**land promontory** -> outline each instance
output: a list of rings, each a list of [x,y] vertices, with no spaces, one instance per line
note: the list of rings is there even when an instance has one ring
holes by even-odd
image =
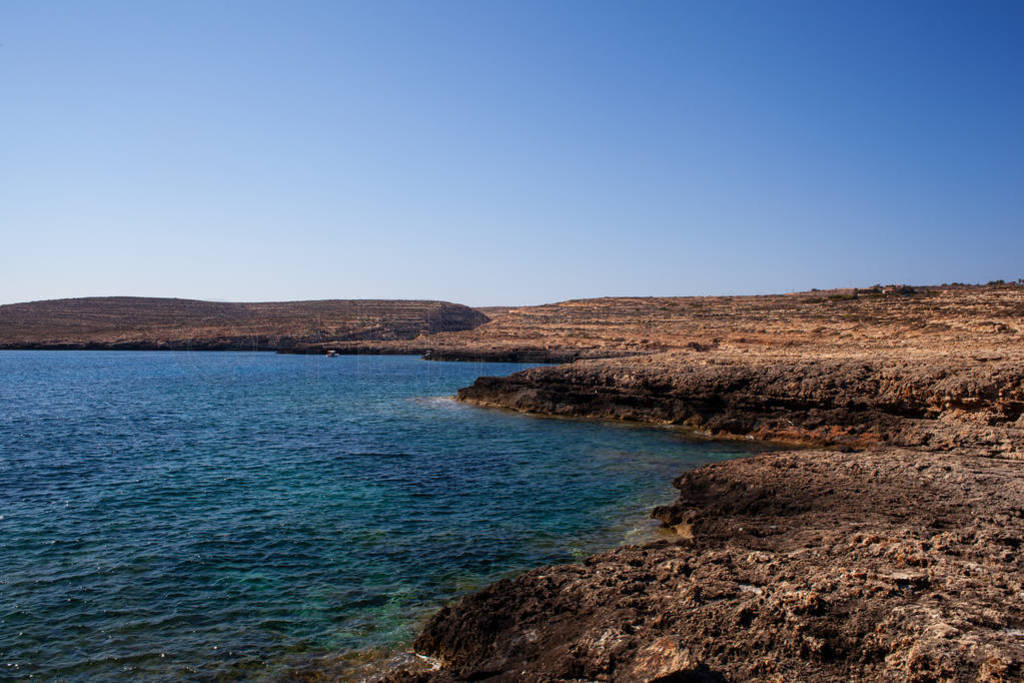
[[[487,315],[466,306],[446,302],[414,300],[333,300],[250,303],[217,302],[169,298],[123,297],[86,298],[49,300],[0,306],[0,348],[43,349],[153,349],[228,350],[297,350],[328,343],[344,344],[406,340],[443,331],[469,330],[488,321]]]
[[[447,604],[427,623],[413,647],[434,664],[388,674],[392,680],[638,681],[807,680],[1007,681],[1024,679],[1024,287],[995,282],[989,286],[887,287],[756,297],[585,300],[510,311],[471,331],[437,335],[444,356],[545,358],[570,361],[501,377],[482,377],[457,396],[468,403],[535,414],[667,424],[710,438],[767,440],[784,447],[755,456],[702,467],[676,478],[677,500],[651,511],[664,527],[664,538],[648,545],[619,548],[572,565],[542,567]]]

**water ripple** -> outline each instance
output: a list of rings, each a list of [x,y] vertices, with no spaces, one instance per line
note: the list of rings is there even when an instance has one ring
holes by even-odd
[[[563,561],[649,533],[646,510],[672,498],[670,479],[686,467],[739,454],[741,446],[689,442],[670,430],[531,418],[472,408],[444,398],[481,375],[513,372],[523,365],[427,363],[410,357],[322,357],[240,353],[0,352],[0,607],[0,665],[4,675],[71,678],[273,677],[321,658],[374,647],[383,653],[409,639],[423,616],[458,593],[537,564]]]

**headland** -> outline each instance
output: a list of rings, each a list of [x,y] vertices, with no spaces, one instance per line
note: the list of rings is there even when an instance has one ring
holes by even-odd
[[[798,448],[702,467],[677,478],[678,499],[651,513],[676,535],[672,540],[609,551],[578,564],[542,568],[492,586],[443,608],[426,626],[413,648],[441,663],[439,670],[394,672],[392,680],[601,680],[634,681],[764,680],[1020,680],[1024,669],[1024,287],[997,283],[982,287],[894,287],[757,297],[577,301],[508,313],[472,331],[441,336],[469,338],[466,354],[544,351],[576,361],[478,381],[459,392],[459,400],[542,415],[580,416],[678,425],[715,438],[768,439]]]

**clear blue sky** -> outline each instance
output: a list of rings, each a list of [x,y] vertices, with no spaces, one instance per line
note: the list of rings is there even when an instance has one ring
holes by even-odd
[[[932,283],[1024,278],[1024,2],[768,2],[420,1],[137,2],[2,0],[0,9],[0,303],[58,297],[120,294],[234,300],[337,298],[439,298],[476,305],[538,303],[576,297],[774,292],[892,282]]]

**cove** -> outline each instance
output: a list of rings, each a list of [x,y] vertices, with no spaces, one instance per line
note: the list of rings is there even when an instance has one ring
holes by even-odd
[[[423,617],[459,594],[535,566],[573,561],[596,551],[652,537],[649,509],[674,499],[671,479],[691,467],[754,452],[750,445],[689,440],[676,430],[582,421],[542,419],[458,404],[449,397],[481,375],[509,374],[527,365],[429,362],[406,356],[293,356],[262,353],[0,351],[0,668],[17,677],[84,677],[275,676],[320,657],[399,648],[410,641]]]

